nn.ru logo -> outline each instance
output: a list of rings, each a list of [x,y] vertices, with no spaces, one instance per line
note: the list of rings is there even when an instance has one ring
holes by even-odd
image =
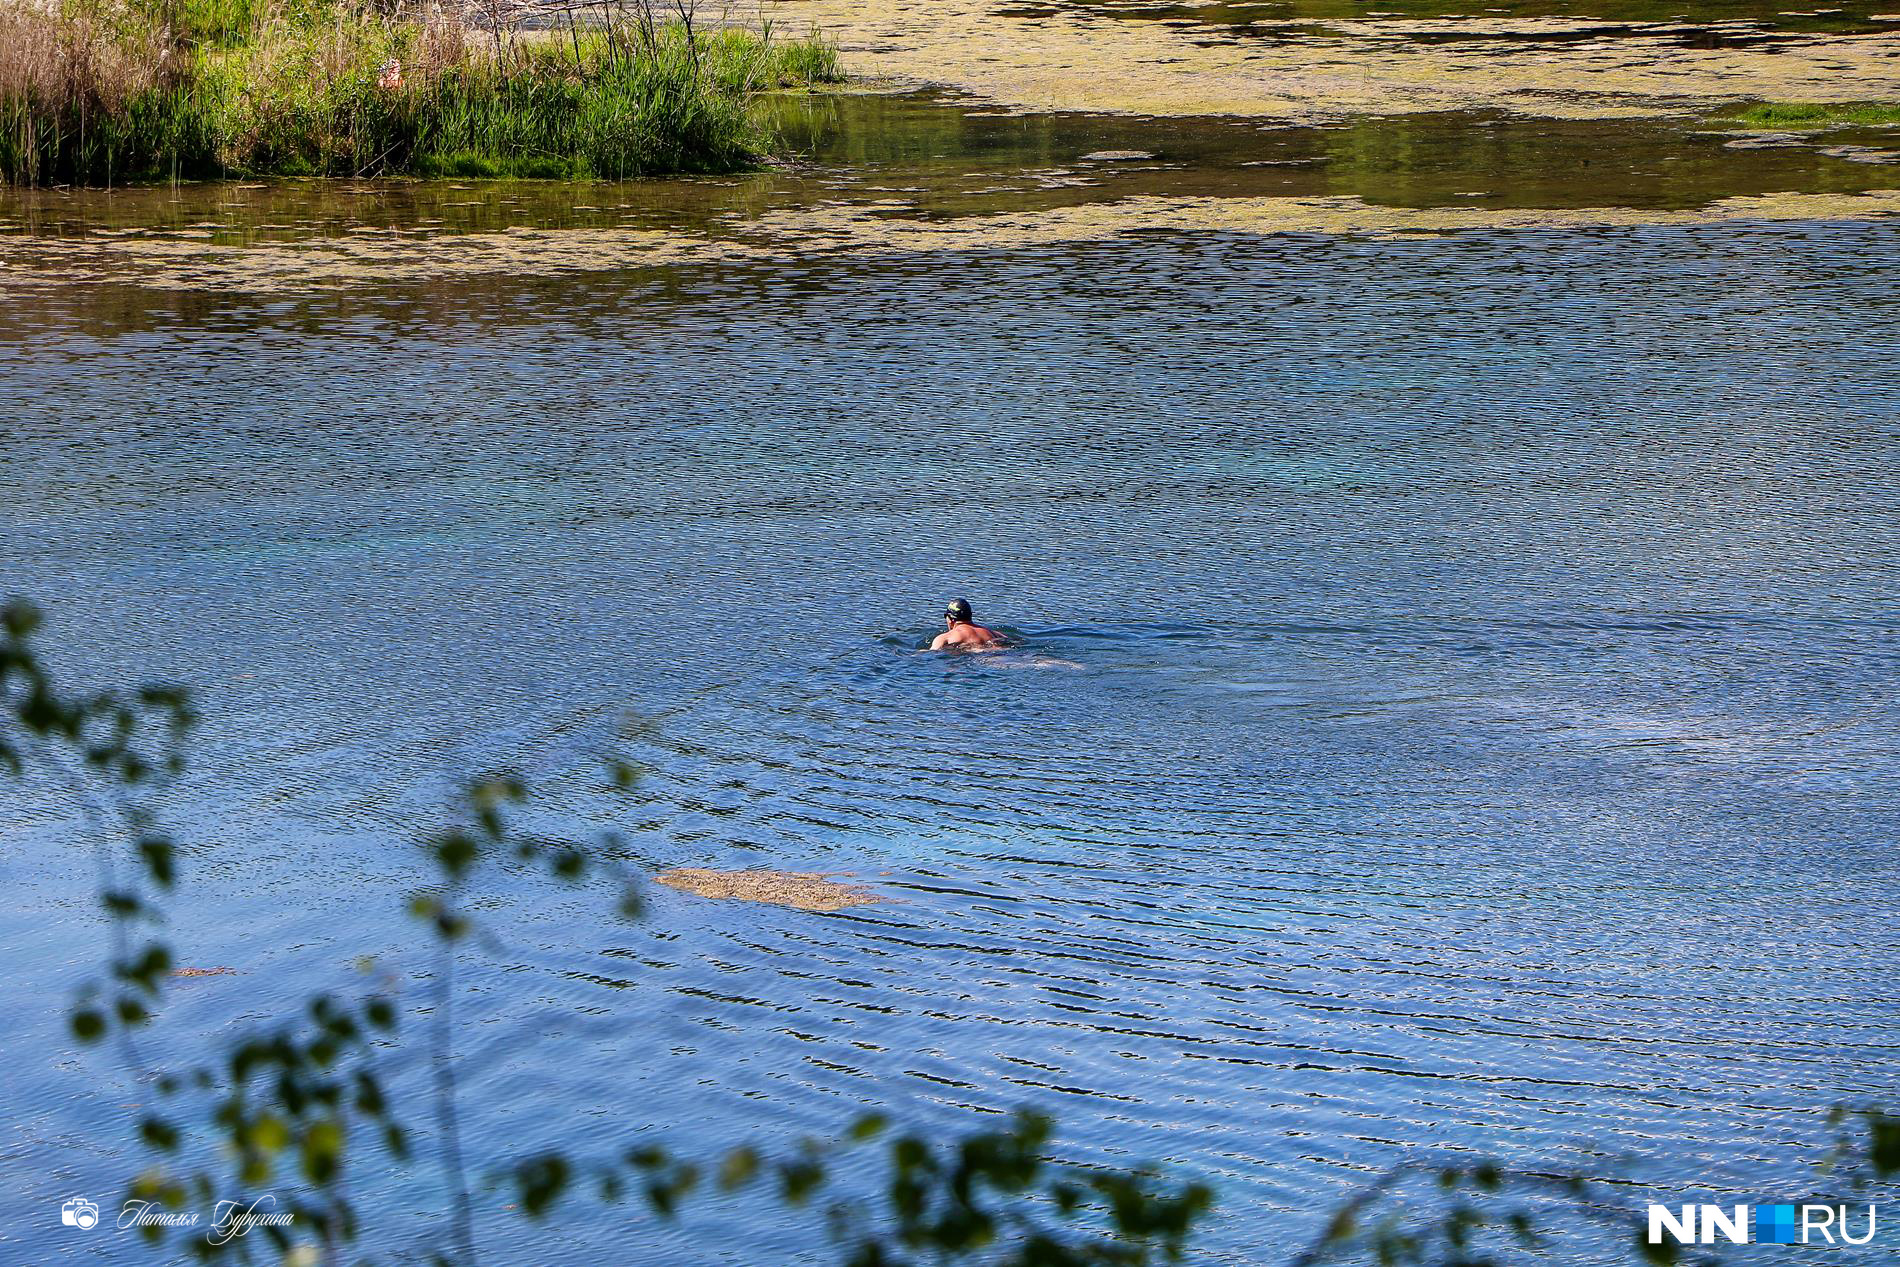
[[[1682,1244],[1714,1244],[1720,1239],[1733,1243],[1864,1245],[1873,1240],[1877,1232],[1877,1208],[1867,1204],[1864,1217],[1850,1214],[1849,1205],[1811,1204],[1772,1204],[1723,1206],[1704,1204],[1673,1207],[1657,1204],[1648,1205],[1648,1243],[1661,1244],[1666,1237]]]

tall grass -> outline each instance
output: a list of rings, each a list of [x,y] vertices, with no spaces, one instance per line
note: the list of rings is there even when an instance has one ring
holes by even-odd
[[[431,174],[601,177],[734,170],[754,163],[770,142],[747,102],[763,87],[839,80],[835,49],[816,38],[778,42],[769,29],[700,29],[685,4],[664,20],[648,5],[597,12],[592,21],[537,35],[475,25],[459,13],[411,8],[402,0],[68,0],[60,7],[11,7],[0,13],[0,176],[12,183],[104,184],[231,175],[338,175]]]

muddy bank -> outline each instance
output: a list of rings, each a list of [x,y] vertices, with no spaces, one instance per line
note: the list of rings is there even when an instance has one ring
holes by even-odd
[[[1249,23],[1247,38],[1206,22],[1134,20],[1138,5],[1119,12],[1070,6],[1035,10],[981,0],[935,0],[926,6],[890,0],[782,0],[773,13],[791,30],[814,24],[840,43],[847,69],[857,74],[945,86],[1015,108],[1038,111],[1105,111],[1167,116],[1236,115],[1300,123],[1356,115],[1492,109],[1553,118],[1605,118],[1693,112],[1716,102],[1743,98],[1794,101],[1900,99],[1900,30],[1869,33],[1782,33],[1771,41],[1707,39],[1676,21],[1614,23],[1559,17],[1362,18]]]

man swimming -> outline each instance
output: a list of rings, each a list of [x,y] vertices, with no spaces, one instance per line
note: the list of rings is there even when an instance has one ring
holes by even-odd
[[[930,646],[930,651],[949,650],[980,650],[997,648],[1006,644],[1004,635],[974,623],[972,609],[968,601],[960,598],[949,601],[944,614],[946,630],[935,637]]]

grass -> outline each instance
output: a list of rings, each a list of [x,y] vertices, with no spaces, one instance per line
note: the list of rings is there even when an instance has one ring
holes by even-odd
[[[1846,102],[1824,103],[1800,102],[1763,102],[1748,106],[1734,116],[1737,121],[1753,127],[1774,128],[1815,128],[1841,126],[1867,126],[1872,127],[1900,125],[1900,104],[1873,102]]]
[[[771,143],[749,102],[762,89],[840,81],[836,49],[819,38],[777,41],[769,30],[698,28],[689,7],[662,21],[649,7],[613,10],[597,21],[538,36],[470,26],[460,17],[373,0],[43,0],[9,0],[0,13],[0,178],[15,184],[94,184],[259,175],[617,178],[678,172],[727,172],[755,164]]]
[[[814,30],[806,39],[776,46],[774,70],[782,85],[789,86],[795,83],[810,85],[842,82],[845,76],[842,70],[836,45],[825,40]]]

